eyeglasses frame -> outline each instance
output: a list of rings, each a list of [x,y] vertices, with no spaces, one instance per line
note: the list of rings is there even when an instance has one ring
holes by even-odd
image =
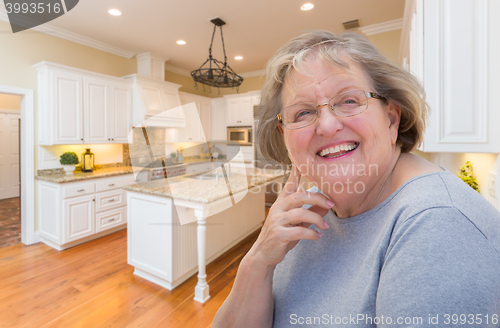
[[[313,124],[317,121],[320,113],[319,108],[324,106],[328,106],[332,111],[333,114],[338,117],[349,117],[358,115],[364,112],[368,107],[368,101],[366,107],[363,111],[355,114],[344,116],[340,116],[335,113],[335,109],[328,104],[332,101],[331,100],[337,97],[342,94],[357,91],[361,91],[366,95],[367,100],[371,98],[382,100],[387,102],[387,98],[384,97],[374,92],[366,92],[363,90],[352,90],[337,95],[330,98],[327,103],[321,104],[315,106],[316,110],[316,118],[311,123],[301,127],[293,128],[287,127],[285,123],[283,122],[281,112],[276,115],[277,119],[282,125],[288,129],[292,130],[304,128]],[[300,104],[300,103],[285,107],[282,111],[292,106]]]

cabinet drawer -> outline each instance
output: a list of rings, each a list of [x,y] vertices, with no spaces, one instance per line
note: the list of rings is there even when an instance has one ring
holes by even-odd
[[[96,192],[100,192],[105,191],[122,188],[125,184],[125,178],[121,177],[117,178],[109,179],[104,180],[106,181],[101,181],[96,183]]]
[[[73,197],[91,194],[95,192],[95,184],[96,183],[93,182],[89,183],[79,183],[76,185],[74,185],[63,188],[63,197],[64,199]]]
[[[213,170],[211,162],[205,162],[207,163],[194,164],[188,165],[186,169],[186,173],[188,174],[195,173],[200,173],[209,171]]]
[[[100,232],[109,229],[127,223],[127,207],[121,207],[114,209],[110,210],[99,213],[96,214],[96,232]]]
[[[101,192],[96,194],[96,213],[110,209],[120,207],[126,205],[126,193],[123,189],[111,190],[113,191]]]

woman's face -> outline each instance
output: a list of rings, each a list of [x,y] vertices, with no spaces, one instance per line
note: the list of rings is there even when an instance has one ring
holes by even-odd
[[[370,98],[368,102],[368,109],[358,115],[347,117],[336,117],[328,106],[321,106],[318,118],[314,124],[300,129],[292,130],[282,127],[285,143],[292,162],[299,167],[300,172],[319,187],[323,192],[331,196],[335,193],[359,193],[367,187],[373,186],[389,167],[394,154],[394,145],[397,139],[400,113],[399,108],[392,103],[387,104],[382,100]],[[353,61],[345,59],[351,69],[347,70],[338,67],[322,59],[316,59],[307,64],[307,73],[303,74],[295,70],[285,81],[282,93],[282,108],[298,103],[327,104],[331,98],[341,93],[353,90],[362,90],[366,92],[374,92],[363,70]]]

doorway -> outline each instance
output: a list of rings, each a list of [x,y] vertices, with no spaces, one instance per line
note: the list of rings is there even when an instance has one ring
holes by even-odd
[[[0,248],[10,246],[21,242],[20,192],[20,127],[21,105],[21,96],[16,95],[0,94]]]
[[[12,167],[12,163],[9,158],[9,170],[10,189],[15,189],[16,180],[19,190],[18,200],[12,200],[17,197],[12,197],[1,200],[0,209],[6,211],[0,217],[6,217],[10,218],[17,215],[20,219],[20,232],[21,242],[27,245],[35,243],[39,241],[35,233],[35,182],[34,178],[35,174],[34,157],[34,94],[33,90],[15,87],[0,85],[0,94],[20,97],[20,110],[16,111],[20,118],[16,121],[11,119],[12,115],[7,115],[3,116],[2,127],[5,127],[5,119],[8,123],[10,132],[18,130],[10,139],[8,148],[11,154],[17,146],[18,161],[17,165]],[[8,110],[4,110],[4,114],[13,114]],[[14,139],[17,135],[17,141]],[[6,223],[12,223],[10,220]]]
[[[21,187],[20,160],[21,147],[20,136],[21,104],[21,96],[16,95],[0,94],[0,248],[1,248],[21,243],[20,185]]]

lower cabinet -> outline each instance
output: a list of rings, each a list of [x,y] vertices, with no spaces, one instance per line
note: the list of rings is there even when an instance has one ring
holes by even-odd
[[[94,179],[81,182],[57,183],[39,180],[38,184],[39,194],[38,206],[39,232],[41,241],[57,249],[62,250],[125,228],[127,223],[127,210],[126,193],[121,187],[134,183],[133,173],[115,177]]]

